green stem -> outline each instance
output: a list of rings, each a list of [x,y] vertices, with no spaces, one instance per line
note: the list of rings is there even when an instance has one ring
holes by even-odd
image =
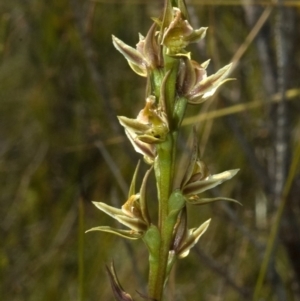
[[[155,164],[155,173],[158,191],[159,207],[159,221],[160,241],[158,261],[150,262],[149,295],[156,300],[162,300],[164,286],[167,275],[167,268],[170,246],[172,238],[174,225],[170,225],[168,222],[168,216],[169,212],[168,203],[169,198],[172,192],[174,165],[174,149],[175,143],[174,138],[177,136],[169,133],[165,142],[158,145],[157,149],[158,155]]]
[[[179,60],[171,57],[165,54],[166,49],[164,49],[164,74],[170,73],[165,83],[164,97],[165,101],[165,108],[169,124],[170,131],[167,136],[165,141],[157,145],[157,156],[154,163],[154,168],[157,186],[159,207],[158,226],[160,237],[160,241],[155,258],[151,255],[149,262],[150,267],[148,288],[150,297],[158,301],[162,301],[163,291],[167,276],[167,270],[170,247],[172,239],[174,226],[175,226],[176,220],[172,221],[168,220],[169,210],[168,202],[171,194],[172,194],[176,152],[177,129],[179,124],[177,116],[174,118],[174,113],[176,94],[176,82],[179,64]],[[154,78],[160,80],[152,81],[156,85],[151,89],[158,91],[157,83],[161,84],[161,77],[154,73]]]

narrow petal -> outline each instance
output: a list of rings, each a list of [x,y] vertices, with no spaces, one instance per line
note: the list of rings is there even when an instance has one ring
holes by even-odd
[[[197,84],[189,94],[189,102],[192,104],[200,103],[202,98],[206,98],[214,94],[214,93],[219,86],[225,82],[224,79],[226,78],[230,71],[232,64],[229,64],[219,70],[214,74],[207,77]]]
[[[185,76],[182,89],[184,94],[185,95],[189,93],[196,83],[196,76],[195,69],[191,60],[187,59],[184,60],[186,68],[185,71]]]
[[[202,27],[197,30],[194,30],[193,33],[186,37],[186,40],[190,43],[194,43],[199,41],[205,37],[207,29],[209,28],[206,27]]]
[[[148,66],[154,68],[158,67],[160,63],[159,60],[159,47],[155,38],[156,28],[156,23],[153,23],[148,32],[144,41],[145,41],[143,52],[144,56],[148,63]]]
[[[209,198],[193,199],[193,198],[185,200],[190,204],[195,205],[203,205],[216,202],[219,201],[228,201],[236,203],[242,206],[242,204],[236,200],[234,199],[222,197],[218,197],[214,198]]]
[[[92,202],[96,207],[105,213],[114,218],[117,215],[123,214],[123,211],[121,209],[117,208],[114,207],[106,204],[102,202]]]
[[[141,232],[146,231],[147,227],[146,223],[139,218],[135,217],[131,217],[126,214],[123,210],[116,208],[101,202],[93,202],[93,203],[96,207],[115,219],[122,224],[133,230],[137,232]]]
[[[210,218],[209,220],[208,220],[202,224],[197,228],[190,229],[187,236],[181,244],[177,254],[179,258],[183,258],[187,256],[189,254],[190,250],[198,241],[203,234],[204,234],[208,227],[211,220]]]
[[[208,66],[211,60],[209,58],[208,60],[202,63],[201,62],[201,67],[205,69],[207,69]]]
[[[231,179],[234,175],[236,175],[239,170],[240,169],[234,169],[236,170],[231,170],[207,177],[205,180],[201,180],[190,183],[186,185],[183,189],[183,194],[187,196],[192,195],[199,194],[205,191],[215,187],[227,180]]]
[[[181,244],[183,239],[187,236],[187,218],[186,207],[184,207],[180,213],[177,221],[174,228],[174,235],[171,250],[175,250],[175,253],[178,248],[179,248]]]
[[[143,77],[147,77],[147,71],[146,67],[143,66],[145,65],[139,65],[135,64],[131,61],[127,60],[129,65],[134,72],[139,75]]]
[[[149,226],[150,222],[150,219],[147,205],[146,196],[146,187],[149,175],[152,170],[152,166],[146,173],[143,180],[140,190],[140,203],[141,211],[143,218],[147,223]]]
[[[136,179],[137,175],[140,165],[140,160],[139,160],[133,176],[129,190],[128,197],[129,200],[130,196],[135,195],[136,193]]]
[[[209,90],[203,94],[202,98],[205,99],[206,99],[212,96],[220,86],[229,81],[236,80],[233,78],[227,78],[229,79],[225,79],[219,82],[213,89]]]
[[[146,67],[146,63],[142,54],[132,47],[126,44],[115,36],[112,36],[113,44],[118,51],[122,54],[123,54],[126,59],[136,65],[141,67]]]
[[[197,135],[195,127],[193,127],[193,141],[191,154],[189,157],[190,159],[187,167],[186,172],[183,178],[182,182],[181,187],[185,187],[185,186],[190,179],[193,173],[196,162],[199,156],[199,152]]]
[[[173,8],[171,4],[171,1],[167,0],[165,2],[164,11],[163,20],[161,26],[160,32],[159,35],[159,43],[161,43],[163,38],[163,34],[164,34],[166,28],[169,27],[170,23],[172,22],[173,16]]]
[[[137,135],[133,132],[131,131],[125,130],[125,132],[129,140],[132,144],[136,152],[142,154],[144,157],[145,161],[149,164],[153,164],[154,160],[156,156],[156,149],[154,144],[148,144],[141,141],[137,139]]]
[[[144,221],[139,218],[129,217],[123,214],[124,215],[117,215],[113,217],[122,224],[126,226],[134,231],[138,232],[142,232],[146,231],[148,226]]]
[[[120,123],[125,129],[133,131],[138,134],[142,134],[149,130],[150,126],[151,125],[138,121],[140,120],[128,118],[124,116],[117,116],[118,119]]]
[[[188,13],[186,5],[184,0],[178,0],[177,3],[177,5],[179,9],[182,13],[182,14],[185,19],[189,19],[188,17]]]
[[[142,237],[142,233],[131,231],[133,230],[124,230],[110,227],[106,226],[98,226],[100,227],[95,227],[88,230],[84,233],[95,231],[98,231],[110,233],[129,239],[134,240],[138,239]]]

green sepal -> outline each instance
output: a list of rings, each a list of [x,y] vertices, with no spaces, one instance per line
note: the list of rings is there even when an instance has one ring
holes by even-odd
[[[185,198],[182,194],[180,190],[175,190],[171,195],[168,201],[168,213],[169,211],[166,221],[166,226],[170,234],[175,231],[174,230],[176,224],[178,220],[178,216],[181,211],[185,206]]]
[[[131,231],[133,230],[125,230],[114,228],[107,226],[98,226],[100,227],[95,227],[88,230],[84,233],[95,231],[98,231],[110,233],[132,240],[136,240],[142,237],[142,233]]]
[[[215,198],[203,198],[199,199],[189,198],[191,199],[186,198],[187,203],[194,205],[205,205],[211,203],[213,203],[219,201],[228,201],[236,203],[242,206],[242,204],[236,200],[231,198],[221,197],[217,197]]]
[[[184,116],[186,110],[187,104],[187,99],[184,97],[180,97],[176,99],[173,114],[173,119],[175,124],[177,128],[177,130],[180,126],[184,117]]]
[[[169,216],[177,215],[183,208],[185,205],[185,198],[182,193],[179,189],[175,189],[177,190],[173,191],[168,201],[168,206]]]

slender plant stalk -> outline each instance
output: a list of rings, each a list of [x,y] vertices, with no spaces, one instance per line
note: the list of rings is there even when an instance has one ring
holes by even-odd
[[[269,263],[277,236],[279,227],[286,203],[288,194],[292,185],[295,176],[297,172],[300,161],[300,143],[299,143],[295,153],[290,167],[289,172],[284,188],[282,195],[281,201],[278,208],[275,219],[268,241],[262,264],[260,269],[258,278],[256,283],[253,297],[253,301],[259,300],[260,295],[262,287],[267,271]]]
[[[83,301],[84,299],[84,204],[82,199],[81,198],[79,199],[78,212],[79,225],[78,228],[78,294],[79,298],[78,299],[79,301]]]

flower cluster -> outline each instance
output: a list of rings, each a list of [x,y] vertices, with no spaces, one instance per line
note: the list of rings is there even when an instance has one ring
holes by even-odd
[[[129,229],[121,229],[104,226],[96,227],[89,230],[109,232],[130,239],[143,239],[149,251],[149,295],[146,299],[160,301],[164,284],[173,265],[176,260],[187,256],[192,248],[209,226],[210,220],[206,221],[196,228],[188,229],[186,205],[202,205],[222,200],[238,202],[232,199],[220,197],[214,198],[200,198],[198,195],[232,178],[239,170],[235,169],[212,175],[200,156],[197,135],[194,129],[191,151],[185,164],[186,168],[180,176],[175,167],[175,162],[181,154],[177,154],[176,145],[179,130],[188,104],[200,104],[214,94],[219,86],[228,80],[231,64],[224,67],[208,77],[206,70],[210,60],[200,64],[191,59],[191,54],[185,50],[189,44],[197,42],[205,37],[207,30],[206,26],[194,30],[188,21],[184,0],[174,0],[177,6],[172,6],[170,0],[166,0],[163,19],[156,19],[145,37],[140,34],[136,48],[131,47],[113,35],[113,43],[116,49],[125,57],[133,71],[139,75],[147,78],[146,100],[143,107],[135,118],[118,116],[118,120],[123,127],[128,138],[137,152],[143,155],[145,162],[150,165],[150,169],[146,172],[141,184],[140,190],[136,192],[136,181],[140,163],[134,173],[127,199],[121,208],[116,208],[101,202],[93,202],[96,207],[127,227]],[[158,224],[155,225],[149,215],[147,206],[149,205],[146,190],[148,179],[153,169],[157,187],[157,199],[159,206]],[[115,296],[117,300],[132,300],[131,296],[123,290],[118,280],[113,266],[107,269]],[[175,179],[181,176],[178,186],[174,185]]]

